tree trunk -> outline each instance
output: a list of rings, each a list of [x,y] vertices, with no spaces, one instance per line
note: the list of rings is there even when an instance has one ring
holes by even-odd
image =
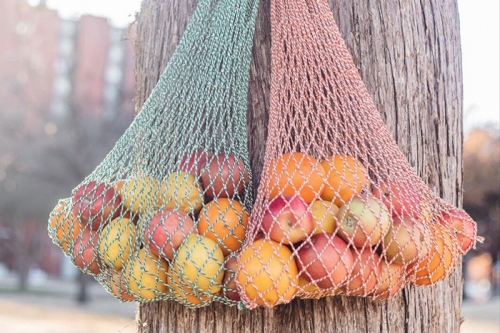
[[[458,10],[456,0],[375,1],[329,0],[335,19],[378,109],[401,149],[417,172],[435,193],[454,205],[461,204],[462,180],[462,81]],[[194,311],[174,302],[158,302],[141,304],[138,315],[138,331],[159,333],[174,332],[420,332],[459,332],[462,289],[461,264],[449,277],[433,286],[421,288],[409,287],[389,301],[375,301],[353,297],[336,297],[317,300],[295,300],[290,304],[271,309],[243,311],[217,304]],[[138,19],[136,50],[137,105],[138,110],[149,94],[171,55],[198,1],[194,0],[172,0],[166,1],[144,0]],[[270,38],[269,1],[261,1],[257,22],[250,81],[248,121],[249,142],[255,189],[262,170],[269,101],[270,73]]]

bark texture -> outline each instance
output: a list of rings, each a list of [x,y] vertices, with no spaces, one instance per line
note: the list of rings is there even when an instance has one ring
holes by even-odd
[[[462,78],[458,10],[456,0],[374,1],[328,0],[342,35],[383,118],[401,149],[417,172],[435,193],[454,205],[462,205]],[[251,311],[240,311],[217,304],[199,310],[190,310],[174,302],[157,302],[140,305],[138,315],[138,333],[211,332],[400,332],[410,333],[433,332],[459,332],[462,291],[461,264],[449,278],[431,287],[419,288],[409,287],[391,300],[375,302],[361,298],[337,297],[318,300],[295,300],[290,304],[271,309],[258,309]],[[137,111],[149,94],[179,41],[198,0],[143,0],[141,12],[138,17],[136,48]],[[269,0],[262,0],[257,20],[250,79],[248,120],[249,142],[255,189],[261,174],[265,146],[270,77],[270,41]]]

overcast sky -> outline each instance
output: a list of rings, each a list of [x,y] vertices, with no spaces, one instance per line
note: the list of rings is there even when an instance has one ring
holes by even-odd
[[[473,128],[488,122],[494,122],[498,128],[500,121],[500,0],[458,0],[460,14],[463,58],[464,92],[464,129],[468,131]],[[96,0],[48,0],[48,6],[59,10],[62,17],[70,17],[88,13],[99,16],[109,17],[113,24],[119,26],[124,26],[133,21],[135,13],[139,10],[141,0],[120,0],[116,1]],[[32,4],[36,4],[39,0],[29,0]]]

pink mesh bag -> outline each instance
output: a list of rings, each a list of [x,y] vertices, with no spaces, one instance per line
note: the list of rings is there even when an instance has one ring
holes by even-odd
[[[476,224],[465,212],[446,203],[432,192],[417,175],[400,151],[381,118],[356,68],[325,0],[271,0],[272,51],[271,96],[268,135],[263,172],[244,247],[238,258],[237,284],[244,306],[251,309],[260,306],[270,307],[291,301],[294,297],[317,298],[342,294],[385,299],[393,296],[407,284],[428,285],[444,279],[455,266],[458,258],[474,246],[476,239]]]

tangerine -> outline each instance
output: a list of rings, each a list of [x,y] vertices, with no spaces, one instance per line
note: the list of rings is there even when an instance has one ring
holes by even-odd
[[[287,153],[277,158],[270,163],[268,182],[266,187],[268,199],[270,200],[280,195],[285,196],[294,196],[298,194],[306,203],[310,203],[314,200],[320,197],[324,187],[325,170],[321,164],[313,157],[304,153],[296,152],[291,153]]]
[[[442,279],[455,265],[455,255],[456,251],[455,244],[446,229],[439,225],[434,225],[431,229],[432,234],[435,241],[434,247],[429,249],[429,252],[425,259],[419,263],[416,269],[415,277],[416,279],[414,283],[419,286],[428,285],[436,282]]]
[[[218,198],[206,205],[200,213],[198,224],[198,231],[200,235],[207,237],[219,244],[225,256],[229,255],[231,252],[239,250],[242,246],[245,236],[245,232],[248,222],[249,215],[239,201],[226,198]]]
[[[80,233],[82,228],[81,223],[71,209],[66,209],[67,201],[60,201],[56,207],[51,214],[49,224],[51,229],[55,231],[55,239],[61,248],[65,253],[69,253],[69,247]]]
[[[370,184],[367,170],[360,161],[351,156],[345,155],[334,155],[321,162],[326,174],[326,185],[321,195],[324,200],[331,201],[339,207],[356,194],[361,193],[362,189]]]
[[[237,281],[243,288],[248,299],[258,305],[270,307],[280,303],[287,303],[294,297],[298,280],[298,271],[296,263],[292,256],[292,252],[286,246],[271,240],[263,239],[259,239],[247,248],[241,253],[239,263],[240,268],[237,277]]]

